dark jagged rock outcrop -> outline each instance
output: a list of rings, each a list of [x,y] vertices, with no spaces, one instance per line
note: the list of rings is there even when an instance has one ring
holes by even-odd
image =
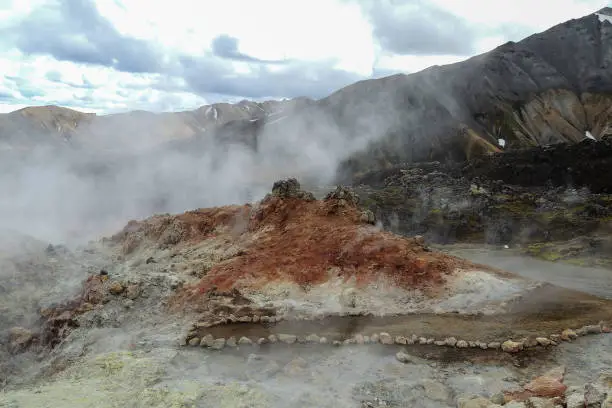
[[[309,201],[315,200],[314,195],[310,192],[302,190],[299,182],[294,178],[287,178],[289,179],[281,180],[274,182],[271,195],[276,197],[285,198],[294,198],[303,199]]]
[[[456,242],[523,246],[529,254],[549,260],[571,259],[576,263],[592,265],[599,264],[612,265],[610,254],[612,225],[612,179],[604,176],[612,171],[612,145],[610,137],[598,142],[584,142],[573,145],[561,144],[544,148],[534,148],[486,157],[464,163],[441,163],[437,162],[401,165],[390,169],[370,172],[357,180],[355,190],[360,193],[362,205],[371,210],[386,228],[407,235],[422,234],[430,241],[444,244]]]
[[[566,186],[587,187],[591,193],[612,193],[612,179],[605,176],[612,171],[612,137],[607,137],[599,142],[587,139],[575,145],[559,144],[538,149],[525,149],[498,154],[491,157],[478,158],[469,163],[463,170],[463,174],[469,177],[484,177],[494,180],[501,180],[505,183],[526,186]]]

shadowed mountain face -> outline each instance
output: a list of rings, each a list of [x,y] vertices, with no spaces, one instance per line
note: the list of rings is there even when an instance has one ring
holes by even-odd
[[[274,125],[251,126],[250,131],[255,137],[266,138],[268,133],[285,133],[303,131],[307,134],[340,134],[349,139],[359,138],[368,147],[367,151],[347,152],[346,168],[351,173],[401,162],[437,159],[466,159],[478,154],[516,147],[524,147],[562,142],[574,143],[583,140],[588,134],[597,140],[612,132],[612,23],[602,14],[594,14],[575,20],[569,21],[516,43],[510,42],[489,52],[452,65],[433,67],[418,73],[363,81],[344,88]],[[236,124],[226,129],[228,134],[233,134]]]

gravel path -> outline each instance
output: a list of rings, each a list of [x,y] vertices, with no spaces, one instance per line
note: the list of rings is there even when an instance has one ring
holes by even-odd
[[[454,255],[466,258],[474,262],[486,264],[530,278],[547,282],[566,288],[578,290],[612,300],[612,270],[582,267],[559,263],[553,263],[513,254],[508,251],[481,249],[455,249],[451,247],[441,247],[446,251]]]

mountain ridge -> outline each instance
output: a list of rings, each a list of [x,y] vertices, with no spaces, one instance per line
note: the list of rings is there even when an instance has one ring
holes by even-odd
[[[342,152],[342,172],[350,174],[403,162],[426,160],[463,160],[482,154],[499,152],[507,149],[563,142],[576,143],[588,136],[598,140],[612,132],[612,23],[600,17],[609,11],[603,8],[598,12],[562,23],[517,42],[508,42],[490,51],[453,64],[430,67],[417,73],[392,75],[384,78],[362,80],[340,89],[321,99],[296,98],[290,100],[206,105],[194,110],[174,113],[126,113],[82,118],[86,126],[64,126],[65,132],[57,131],[58,124],[49,118],[34,126],[22,125],[26,130],[41,127],[57,139],[77,141],[86,145],[94,138],[85,133],[97,135],[103,145],[163,146],[168,142],[179,142],[195,148],[202,139],[244,145],[256,153],[265,139],[282,138],[289,134],[298,143],[303,139],[324,146],[335,143],[350,146]],[[2,124],[11,116],[0,116],[0,140],[15,140],[13,127]]]
[[[235,104],[219,103],[204,105],[192,110],[173,112],[154,112],[142,110],[105,114],[87,113],[74,109],[55,105],[29,106],[0,115],[0,147],[5,141],[5,148],[11,148],[13,144],[17,146],[32,147],[39,143],[60,143],[69,141],[87,144],[87,139],[93,136],[104,136],[103,133],[133,134],[154,131],[148,143],[149,147],[175,139],[179,140],[197,136],[218,126],[234,120],[258,118],[276,114],[280,111],[293,109],[301,104],[310,103],[310,98],[300,97],[278,101],[272,100],[257,102],[243,100]]]

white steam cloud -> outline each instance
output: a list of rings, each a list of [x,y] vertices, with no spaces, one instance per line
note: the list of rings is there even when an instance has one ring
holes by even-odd
[[[126,132],[121,132],[116,122],[105,131],[98,123],[90,132],[81,131],[78,148],[38,147],[18,154],[14,151],[3,151],[0,178],[0,229],[17,231],[52,243],[76,243],[114,233],[130,220],[144,218],[156,213],[175,213],[197,208],[241,203],[262,198],[275,180],[285,177],[297,177],[306,185],[328,184],[334,181],[338,164],[352,153],[364,149],[374,136],[384,133],[385,123],[369,123],[368,132],[361,135],[345,135],[331,117],[317,109],[304,117],[295,114],[268,125],[258,137],[256,151],[239,142],[220,141],[209,132],[200,138],[189,140],[185,138],[151,147],[152,136],[147,139],[150,123],[144,118],[139,129],[132,120]],[[177,119],[167,116],[172,126]],[[155,126],[164,126],[157,117]]]

